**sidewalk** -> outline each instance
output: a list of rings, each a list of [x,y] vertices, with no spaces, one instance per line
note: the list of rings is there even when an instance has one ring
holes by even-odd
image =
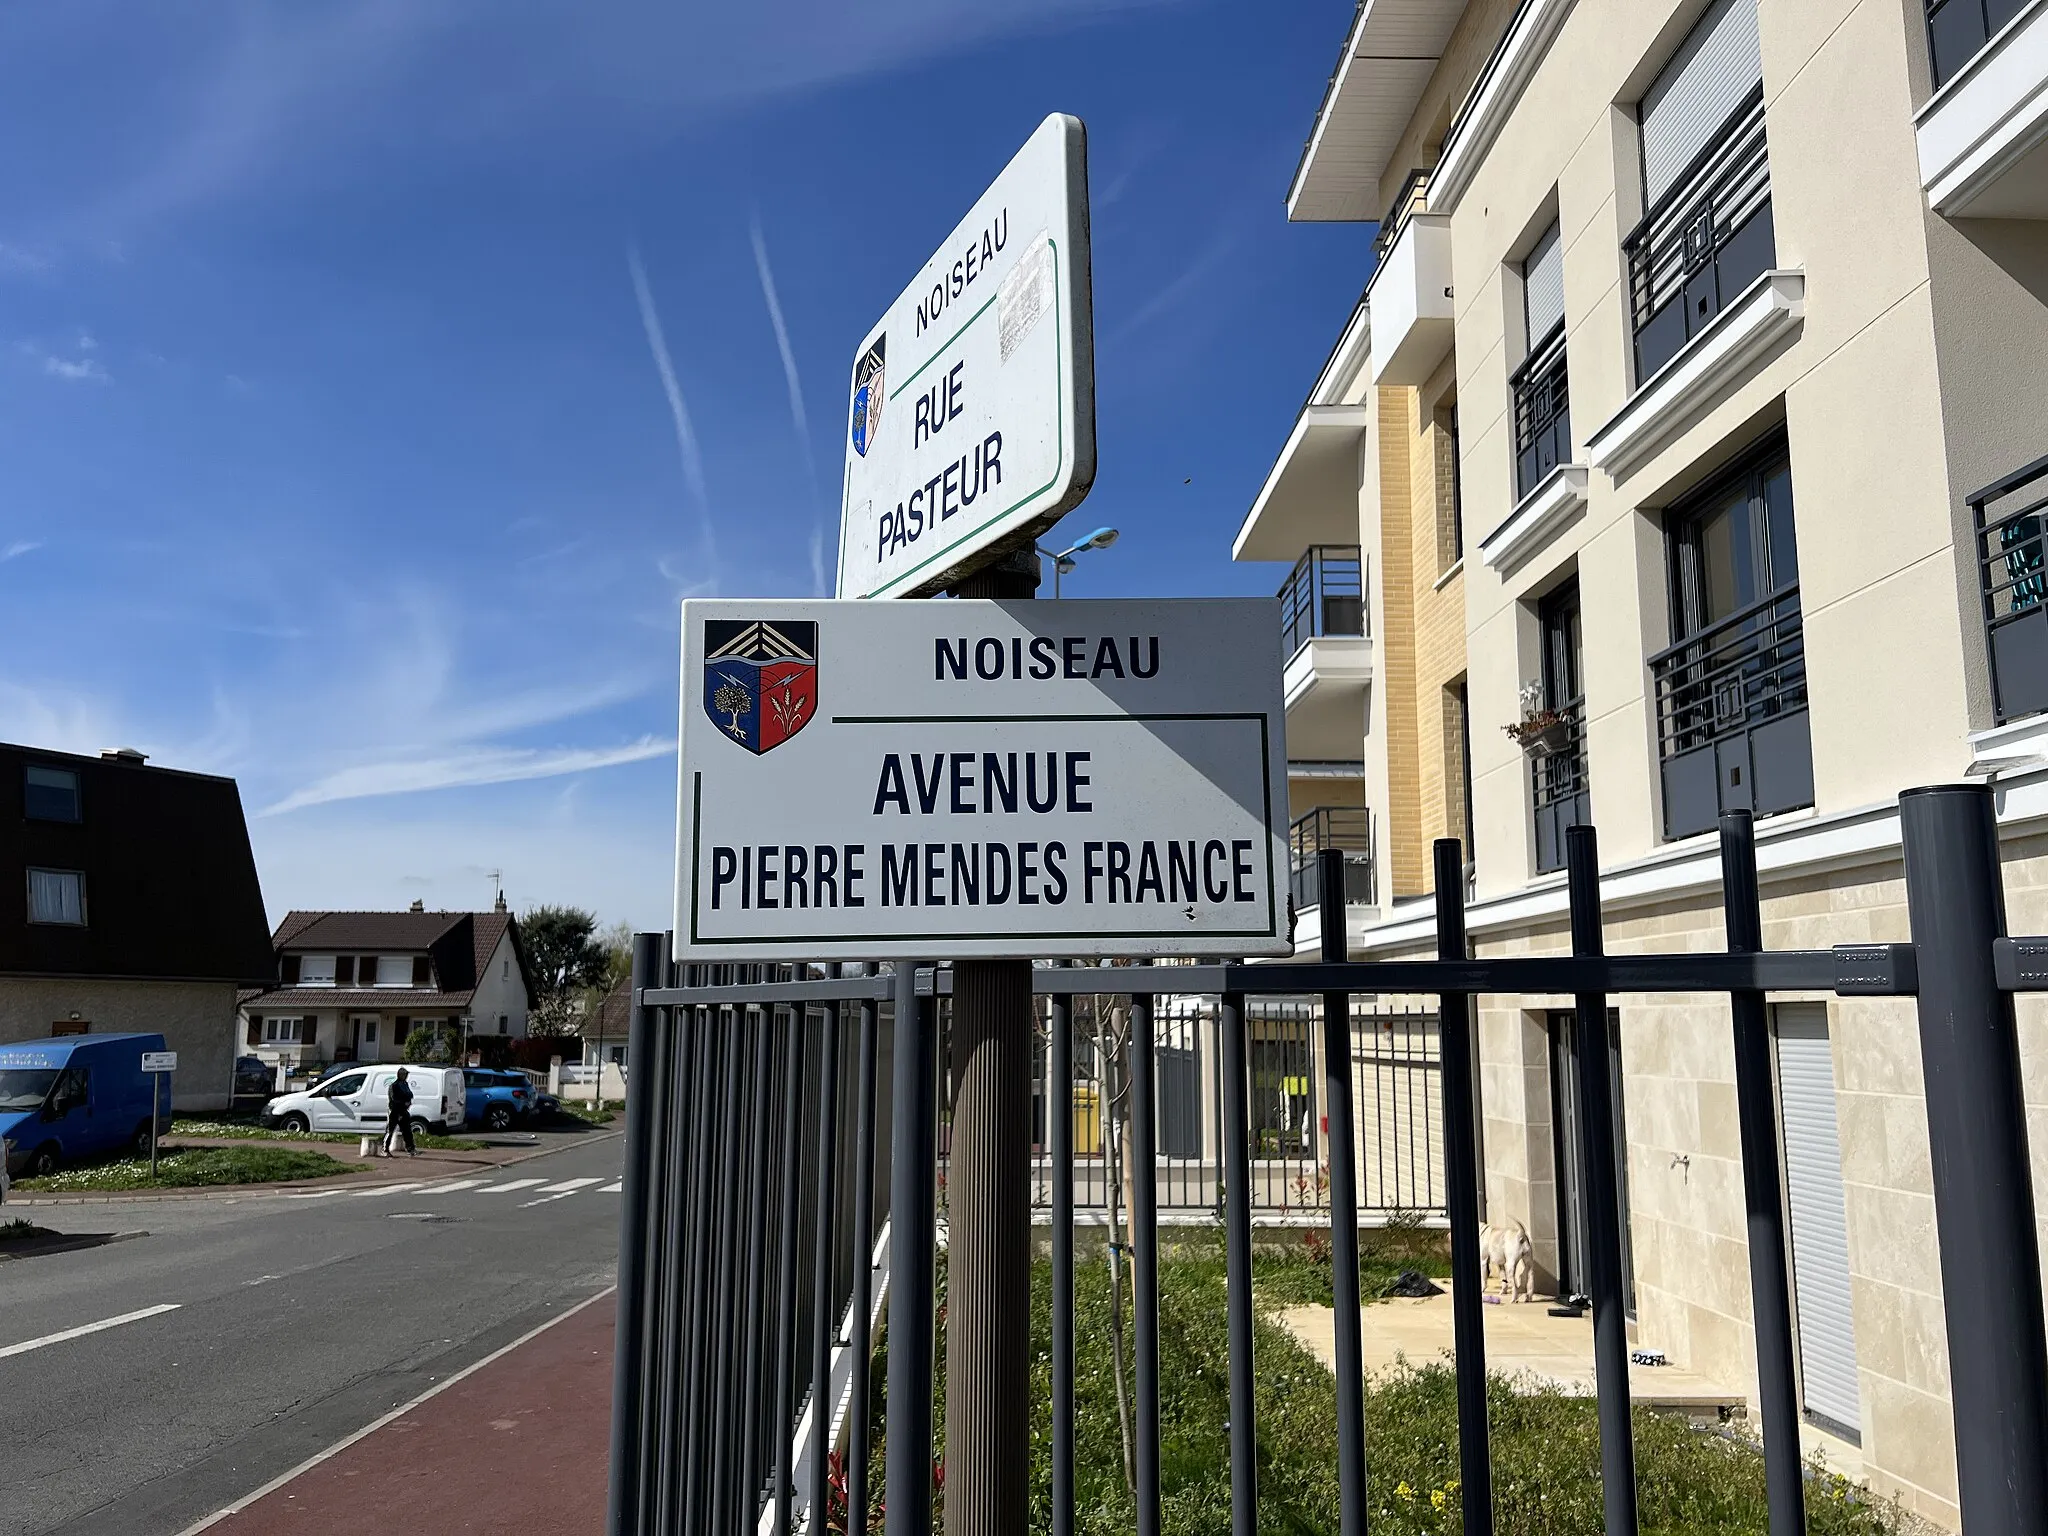
[[[608,1292],[357,1438],[343,1443],[238,1509],[200,1527],[211,1536],[360,1536],[366,1532],[503,1533],[507,1536],[596,1536],[603,1528],[607,1488],[616,1292]]]

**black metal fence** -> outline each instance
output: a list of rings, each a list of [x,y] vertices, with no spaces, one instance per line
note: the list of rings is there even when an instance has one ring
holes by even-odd
[[[1565,324],[1561,319],[1546,336],[1536,339],[1527,357],[1509,380],[1514,407],[1517,497],[1528,497],[1558,465],[1570,461],[1572,449]]]
[[[1313,546],[1302,556],[1276,594],[1281,605],[1282,655],[1290,658],[1310,639],[1326,636],[1363,636],[1371,632],[1364,596],[1364,567],[1359,546]]]
[[[1230,1348],[1228,1454],[1233,1536],[1259,1531],[1250,1257],[1261,1134],[1255,1065],[1263,1000],[1317,990],[1324,1048],[1313,1059],[1330,1143],[1351,1145],[1362,1099],[1345,1057],[1353,997],[1434,995],[1444,1188],[1456,1276],[1478,1276],[1479,1178],[1471,1025],[1473,995],[1571,995],[1582,1049],[1575,1052],[1606,1532],[1634,1536],[1637,1519],[1615,1143],[1591,1117],[1610,1102],[1609,1001],[1617,993],[1705,993],[1730,998],[1771,1536],[1805,1530],[1786,1243],[1766,994],[1917,995],[1945,1307],[1961,1514],[1970,1536],[2048,1536],[2048,1354],[2012,990],[2048,990],[2048,939],[2005,939],[1997,826],[1988,788],[1912,790],[1900,798],[1911,943],[1764,952],[1754,840],[1747,812],[1721,820],[1725,953],[1604,954],[1594,830],[1569,830],[1570,955],[1469,958],[1459,844],[1436,844],[1436,961],[1122,967],[1115,980],[1128,1011],[1128,1135],[1135,1167],[1151,1164],[1162,1134],[1160,1044],[1174,1038],[1176,998],[1216,998]],[[932,1526],[938,1027],[951,973],[901,963],[886,977],[668,967],[659,936],[641,935],[635,946],[635,1102],[629,1117],[609,1529],[615,1533],[793,1532],[814,1491],[836,1487],[848,1533],[868,1533],[868,1359],[878,1275],[889,1284],[886,1536],[928,1536]],[[1072,1531],[1074,1475],[1073,1271],[1080,1137],[1077,1002],[1105,986],[1102,970],[1042,967],[1032,977],[1049,1023],[1047,1085],[1053,1264],[1050,1469],[1054,1536]],[[1367,1471],[1358,1276],[1359,1165],[1343,1157],[1328,1162],[1338,1429],[1333,1455],[1344,1536],[1367,1532]],[[1161,1507],[1157,1202],[1151,1180],[1133,1180],[1129,1228],[1134,1300],[1136,1531],[1157,1536]],[[1463,1533],[1494,1529],[1480,1287],[1452,1286]],[[874,1157],[883,1124],[890,1144],[887,1243]],[[844,1423],[845,1471],[831,1453]]]
[[[2048,708],[2048,540],[2044,540],[2043,513],[2048,510],[2048,459],[2044,457],[1970,495],[1984,622],[1992,677],[1995,718],[2001,724]]]

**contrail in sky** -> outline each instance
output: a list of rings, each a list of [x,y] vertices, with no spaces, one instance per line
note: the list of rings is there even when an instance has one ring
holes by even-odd
[[[671,411],[686,481],[696,500],[701,515],[706,556],[711,562],[716,562],[716,542],[701,454],[684,395],[679,386],[646,274],[636,245],[629,243],[626,254],[644,329]]]
[[[808,427],[801,383],[785,320],[779,300],[758,214],[750,215],[750,234],[758,275],[776,339],[788,392],[793,421],[815,504],[818,499],[818,479]],[[821,595],[827,590],[823,562],[823,524],[814,525],[810,548],[814,584]]]

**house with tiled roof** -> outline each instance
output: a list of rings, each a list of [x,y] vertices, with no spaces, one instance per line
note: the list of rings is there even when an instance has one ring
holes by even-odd
[[[275,987],[241,995],[240,1016],[246,1049],[296,1068],[320,1062],[402,1060],[409,1035],[417,1028],[452,1029],[466,1036],[526,1036],[531,993],[529,968],[517,925],[501,899],[494,910],[485,912],[427,912],[420,903],[404,912],[291,911],[272,935],[279,980]]]

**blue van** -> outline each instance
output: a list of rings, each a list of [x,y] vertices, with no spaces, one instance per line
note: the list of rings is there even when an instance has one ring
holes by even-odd
[[[55,1171],[61,1164],[113,1152],[148,1155],[152,1107],[152,1075],[141,1071],[142,1053],[166,1049],[162,1034],[106,1032],[0,1045],[0,1137],[12,1143],[8,1158],[9,1176],[41,1176]],[[172,1083],[165,1081],[157,1108],[159,1136],[171,1129]]]

